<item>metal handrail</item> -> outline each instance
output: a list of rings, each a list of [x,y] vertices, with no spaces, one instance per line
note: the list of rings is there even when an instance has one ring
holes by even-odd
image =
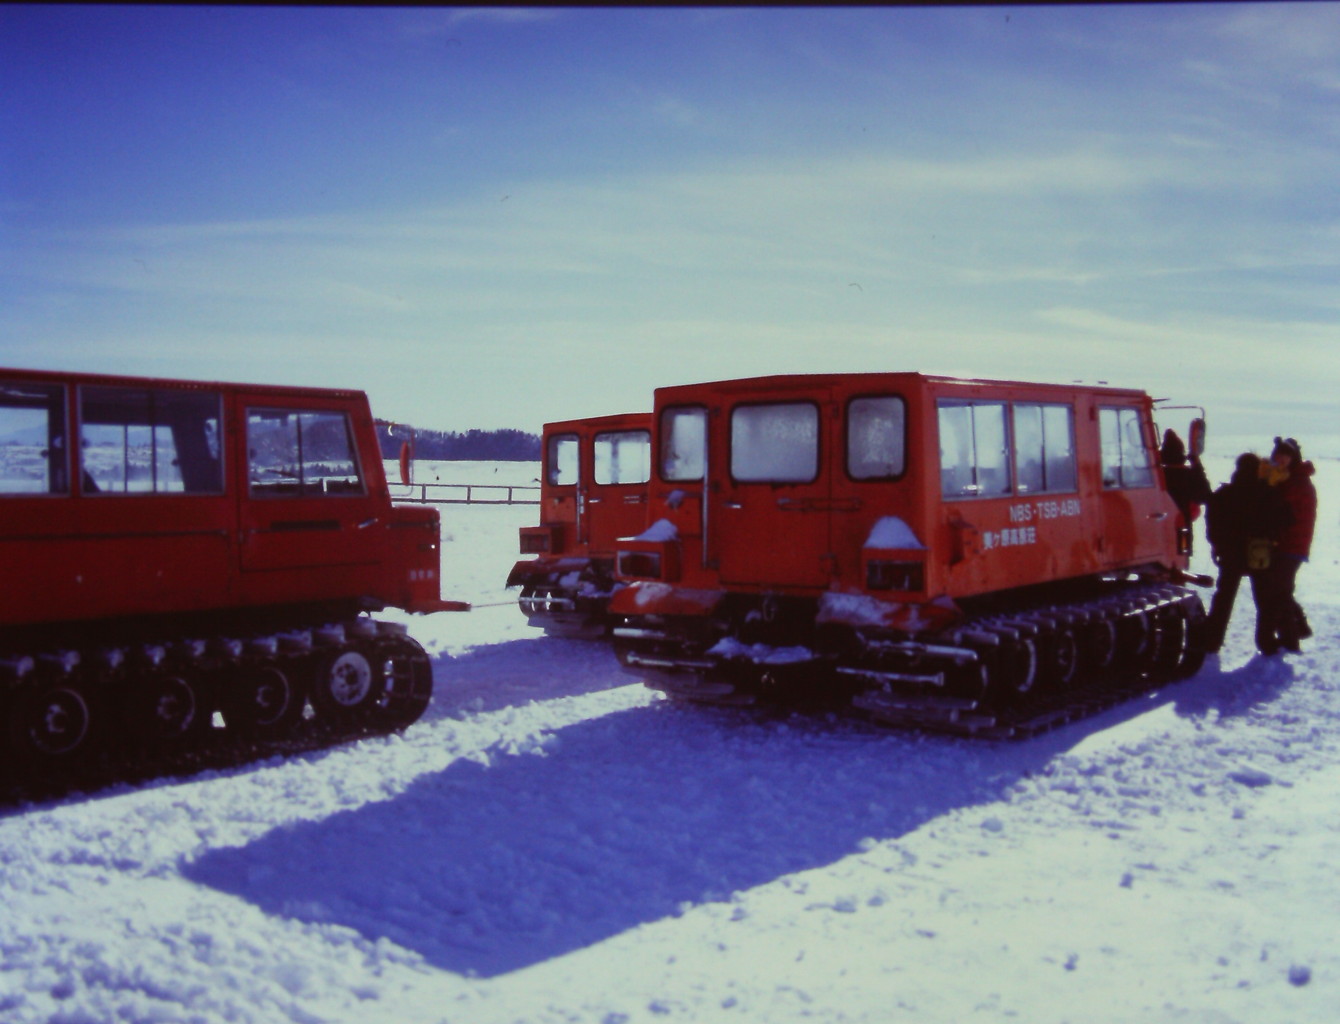
[[[391,484],[392,501],[425,504],[482,504],[505,505],[540,505],[540,487],[535,485],[422,483],[406,484]],[[518,496],[518,492],[532,496]],[[481,491],[485,496],[478,496]]]

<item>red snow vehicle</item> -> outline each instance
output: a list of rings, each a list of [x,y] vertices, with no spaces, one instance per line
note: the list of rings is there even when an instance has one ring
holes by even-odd
[[[543,431],[543,465],[541,481],[541,525],[520,528],[520,552],[536,556],[515,563],[506,586],[521,586],[520,607],[531,623],[554,635],[600,636],[607,632],[606,606],[616,585],[613,575],[616,538],[637,534],[645,526],[647,487],[650,471],[650,416],[644,413],[615,415],[545,424]]]
[[[964,380],[907,373],[767,377],[658,389],[652,438],[656,456],[645,533],[617,545],[617,577],[629,583],[611,601],[616,647],[625,666],[653,687],[696,700],[743,704],[772,696],[836,701],[893,722],[1001,735],[1041,727],[1150,680],[1193,673],[1200,661],[1201,601],[1184,583],[1209,581],[1187,575],[1190,531],[1163,485],[1151,399],[1143,392],[1110,388]],[[1203,420],[1198,420],[1192,443],[1203,440]]]
[[[393,623],[375,621],[365,614],[391,605],[418,613],[466,608],[439,598],[439,520],[432,508],[392,506],[368,402],[359,391],[208,383],[0,369],[0,546],[10,582],[0,597],[0,757],[29,765],[77,763],[98,739],[123,749],[187,745],[210,728],[216,710],[230,729],[252,736],[283,737],[303,717],[308,699],[318,719],[361,728],[400,728],[418,718],[431,699],[431,665],[422,648]]]

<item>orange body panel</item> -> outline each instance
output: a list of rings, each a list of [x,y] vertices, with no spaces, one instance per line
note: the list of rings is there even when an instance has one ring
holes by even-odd
[[[650,415],[644,413],[615,415],[549,423],[544,426],[539,526],[520,528],[522,552],[539,555],[537,559],[518,562],[513,571],[513,584],[526,575],[541,575],[560,560],[571,565],[573,560],[597,560],[612,564],[617,539],[640,533],[645,523],[649,466],[646,462],[650,433]],[[624,466],[611,462],[618,447],[623,447]],[[616,446],[612,439],[626,441],[626,445]]]
[[[657,611],[637,590],[639,577],[696,590],[817,597],[826,593],[862,595],[897,604],[965,601],[997,592],[1128,570],[1186,568],[1177,543],[1181,524],[1159,470],[1151,399],[1141,391],[1102,387],[963,380],[909,373],[765,377],[658,389],[655,400],[653,473],[647,522],[660,525],[665,566],[678,565],[675,579],[646,574],[648,543],[637,544],[642,560],[627,559],[621,577],[635,585],[616,596],[611,610],[629,616]]]
[[[520,551],[535,556],[515,563],[506,585],[523,587],[519,605],[531,624],[564,635],[596,635],[604,632],[606,605],[615,584],[612,576],[616,542],[641,531],[646,521],[647,483],[650,472],[650,415],[623,414],[551,423],[544,425],[540,525],[520,529]]]
[[[433,609],[443,607],[438,597],[438,517],[434,510],[392,508],[366,396],[360,391],[213,383],[0,369],[0,559],[7,568],[8,585],[0,591],[0,627],[38,626],[110,618],[161,616],[304,604]],[[282,444],[296,438],[300,470],[286,463]],[[331,444],[341,459],[321,462],[320,450]],[[301,446],[303,423],[308,431],[306,453]]]

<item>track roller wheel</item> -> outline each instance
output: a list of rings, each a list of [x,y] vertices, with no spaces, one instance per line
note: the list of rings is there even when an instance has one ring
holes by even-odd
[[[305,701],[305,695],[294,674],[282,670],[279,666],[269,664],[242,669],[226,683],[222,711],[226,727],[231,731],[249,736],[276,738],[288,735],[301,719]]]
[[[1124,614],[1117,623],[1118,647],[1114,663],[1125,670],[1139,674],[1149,669],[1155,660],[1157,637],[1154,621],[1155,612],[1143,609]]]
[[[173,672],[150,672],[131,682],[125,720],[127,731],[139,741],[155,746],[181,743],[199,735],[208,727],[208,718],[204,712],[197,682],[189,676]]]
[[[1021,636],[1007,640],[988,658],[988,691],[992,704],[1001,707],[1020,707],[1028,703],[1039,684],[1038,652],[1035,640],[1028,636]]]
[[[431,659],[421,645],[408,636],[393,636],[380,639],[375,648],[375,664],[381,683],[378,697],[371,711],[371,721],[376,727],[392,731],[406,728],[421,716],[431,701],[433,682]]]
[[[1199,598],[1191,598],[1186,604],[1186,653],[1182,655],[1182,662],[1177,671],[1179,680],[1188,680],[1201,670],[1207,653],[1206,644],[1209,639],[1206,634],[1209,629],[1209,616]]]
[[[310,679],[310,698],[318,718],[339,725],[350,725],[361,721],[371,714],[382,696],[383,682],[374,642],[363,644],[348,644],[320,655],[313,661]]]
[[[1184,624],[1185,634],[1185,641],[1180,659],[1173,671],[1172,679],[1185,679],[1194,676],[1201,668],[1207,655],[1206,649],[1208,617],[1203,605],[1198,597],[1193,597],[1177,606]]]
[[[42,684],[16,691],[8,708],[7,732],[12,759],[20,765],[72,765],[87,752],[94,737],[95,716],[90,698],[84,687],[76,683],[63,681]]]
[[[1104,673],[1111,669],[1117,661],[1118,651],[1118,631],[1116,621],[1105,615],[1101,615],[1083,627],[1080,634],[1082,662],[1086,668],[1097,673]]]
[[[1080,662],[1080,644],[1074,629],[1068,626],[1059,626],[1057,629],[1046,634],[1043,639],[1043,674],[1047,688],[1053,689],[1065,689],[1073,683],[1078,673]]]
[[[1189,625],[1183,605],[1179,603],[1160,608],[1155,614],[1152,662],[1150,668],[1151,674],[1155,679],[1163,681],[1183,678],[1180,671],[1188,655]]]

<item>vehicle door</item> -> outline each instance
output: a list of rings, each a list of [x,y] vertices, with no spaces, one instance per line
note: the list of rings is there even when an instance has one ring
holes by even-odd
[[[1148,411],[1136,405],[1099,405],[1098,411],[1101,452],[1101,484],[1102,534],[1099,542],[1107,564],[1124,565],[1167,557],[1176,550],[1176,506],[1160,485],[1155,464],[1156,444],[1152,419]]]
[[[77,407],[76,499],[67,506],[77,513],[77,525],[62,546],[77,568],[79,614],[154,613],[215,606],[225,599],[233,564],[234,505],[225,488],[223,438],[223,393],[200,386],[181,387],[163,383],[80,382],[73,391]]]
[[[719,572],[724,583],[763,587],[825,587],[833,574],[830,518],[834,512],[832,481],[836,410],[831,393],[823,387],[739,399],[727,404],[720,422],[726,448],[714,467],[712,507]]]
[[[637,535],[645,526],[651,453],[650,430],[639,428],[596,431],[591,440],[591,454],[588,460],[589,481],[585,489],[585,539],[592,552],[613,552],[617,538]]]
[[[922,514],[915,502],[920,493],[908,476],[908,403],[905,394],[887,386],[881,387],[859,382],[842,399],[843,419],[842,446],[835,459],[832,490],[831,543],[836,560],[835,571],[844,584],[864,586],[867,580],[861,569],[865,544],[872,536],[885,540],[901,538],[909,546],[922,529]],[[890,517],[896,518],[904,527],[896,529]],[[901,529],[905,528],[909,536],[902,537]]]
[[[365,464],[357,443],[354,404],[304,395],[238,396],[245,465],[238,468],[244,477],[240,486],[241,568],[246,572],[329,566],[375,565],[383,557],[386,533],[381,518],[386,508],[372,493],[376,476]]]
[[[589,450],[590,438],[574,429],[565,428],[547,433],[544,439],[541,524],[556,529],[552,555],[582,553],[586,550],[584,515],[585,498],[581,464],[584,452]],[[584,456],[589,462],[589,453]]]

